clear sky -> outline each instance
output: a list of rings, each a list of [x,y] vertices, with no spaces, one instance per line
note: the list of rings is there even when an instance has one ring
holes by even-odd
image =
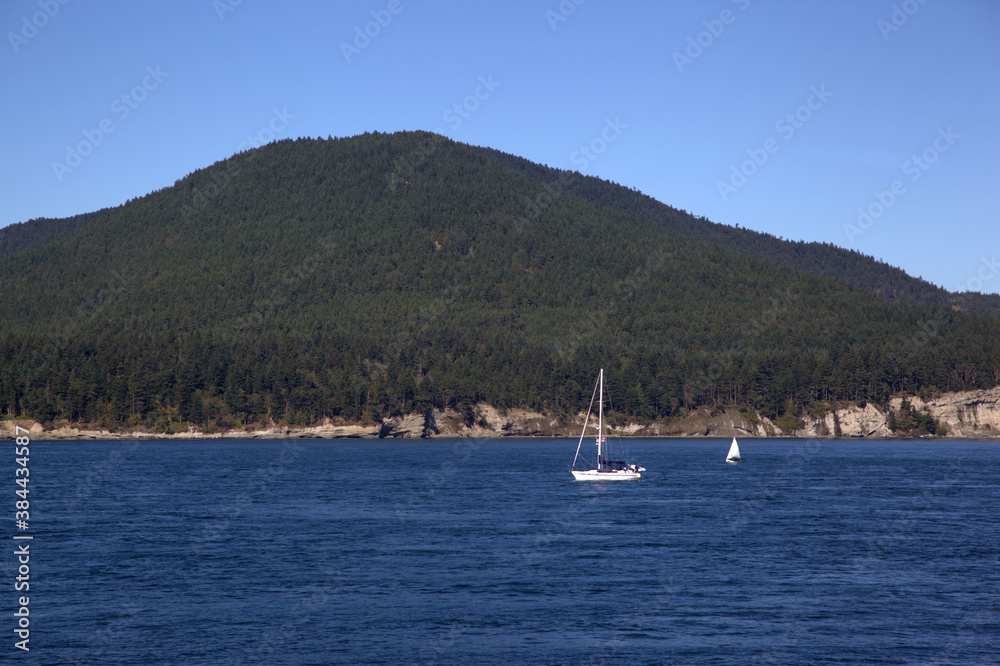
[[[537,162],[605,178],[697,215],[795,240],[823,241],[869,254],[950,290],[1000,291],[1000,3],[996,0],[713,0],[701,2],[602,0],[507,0],[503,1],[361,0],[344,2],[253,0],[3,0],[0,4],[0,72],[4,101],[0,110],[0,226],[39,217],[63,217],[119,204],[165,186],[246,147],[272,138],[350,136],[368,131],[433,130],[465,143],[496,148]]]

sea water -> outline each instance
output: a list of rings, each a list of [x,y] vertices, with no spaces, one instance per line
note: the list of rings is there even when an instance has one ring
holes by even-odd
[[[626,451],[647,470],[639,481],[576,482],[568,472],[577,440],[32,442],[30,468],[30,593],[13,591],[18,565],[10,535],[4,567],[3,661],[42,664],[484,664],[985,664],[1000,662],[1000,442],[740,440],[743,464],[724,463],[730,440],[627,440]],[[14,648],[18,596],[30,594],[30,653]],[[12,536],[14,473],[9,475]]]

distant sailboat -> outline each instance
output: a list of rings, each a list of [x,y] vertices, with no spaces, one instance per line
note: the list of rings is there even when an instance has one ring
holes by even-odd
[[[726,460],[727,463],[738,463],[742,461],[742,460],[736,438],[734,437],[731,444]]]
[[[645,468],[619,460],[609,460],[608,455],[609,449],[606,444],[606,439],[603,434],[603,369],[601,369],[595,389],[595,394],[598,398],[599,409],[596,442],[597,450],[597,465],[592,469],[579,470],[573,469],[580,455],[580,450],[586,431],[592,409],[594,396],[592,398],[585,421],[574,460],[570,470],[575,480],[622,480],[639,479]]]

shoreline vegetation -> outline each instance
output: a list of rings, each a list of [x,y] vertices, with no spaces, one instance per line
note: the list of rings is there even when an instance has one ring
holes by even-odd
[[[644,423],[626,421],[616,414],[609,415],[609,434],[622,437],[809,438],[910,439],[928,437],[944,439],[1000,439],[1000,386],[992,389],[949,393],[925,400],[918,396],[898,397],[880,408],[868,403],[815,403],[808,413],[797,417],[786,416],[773,420],[735,405],[701,408],[679,417]],[[0,432],[11,435],[17,426],[28,429],[32,439],[78,441],[98,440],[243,439],[385,439],[578,437],[585,414],[558,415],[525,409],[498,410],[484,403],[470,410],[437,409],[421,414],[407,414],[365,423],[326,418],[319,424],[305,426],[275,423],[239,427],[199,429],[190,424],[177,424],[159,432],[143,428],[111,430],[92,425],[58,422],[42,424],[31,419],[4,418],[0,423]]]

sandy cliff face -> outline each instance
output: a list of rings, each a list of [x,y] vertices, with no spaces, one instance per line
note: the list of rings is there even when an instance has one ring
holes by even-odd
[[[974,437],[1000,437],[1000,386],[990,389],[950,393],[926,402],[918,397],[908,398],[914,409],[921,410],[925,408],[936,418],[947,424],[949,436]],[[895,398],[891,403],[893,410],[898,410],[903,399]]]
[[[819,419],[807,421],[806,426],[789,434],[804,437],[889,437],[893,435],[886,425],[887,415],[869,403],[864,408],[853,406],[834,410]]]
[[[1000,386],[991,389],[951,393],[926,401],[916,397],[907,398],[916,411],[927,410],[936,419],[945,423],[949,437],[976,438],[991,438],[1000,437]],[[809,423],[795,434],[808,437],[823,436],[835,436],[838,425],[843,437],[892,437],[891,433],[886,424],[888,414],[869,404],[862,409],[856,406],[836,410],[823,418]],[[900,410],[903,398],[891,399],[889,408],[894,411]]]
[[[0,420],[0,436],[15,437],[15,426],[28,429],[31,440],[146,439],[187,439],[191,438],[262,439],[312,438],[327,439],[358,438],[412,438],[433,437],[487,438],[544,436],[578,437],[586,414],[556,417],[529,410],[513,409],[502,412],[488,405],[478,405],[475,424],[467,426],[461,414],[453,410],[435,410],[429,414],[407,414],[372,425],[336,423],[329,420],[320,425],[308,427],[274,426],[254,431],[236,430],[206,434],[191,429],[170,435],[142,432],[111,432],[104,430],[82,430],[68,425],[46,432],[39,423],[28,420]],[[761,437],[784,436],[818,438],[880,438],[893,436],[886,424],[888,414],[868,403],[865,407],[853,405],[836,408],[820,418],[806,419],[802,428],[785,431],[775,423],[758,415],[748,415],[733,408],[705,409],[694,411],[682,418],[648,424],[633,423],[608,428],[608,434],[628,436],[707,437]],[[1000,438],[1000,386],[992,389],[951,393],[925,402],[918,397],[908,398],[914,409],[928,411],[947,426],[949,436],[975,439]],[[890,409],[899,411],[902,398],[891,400]]]

